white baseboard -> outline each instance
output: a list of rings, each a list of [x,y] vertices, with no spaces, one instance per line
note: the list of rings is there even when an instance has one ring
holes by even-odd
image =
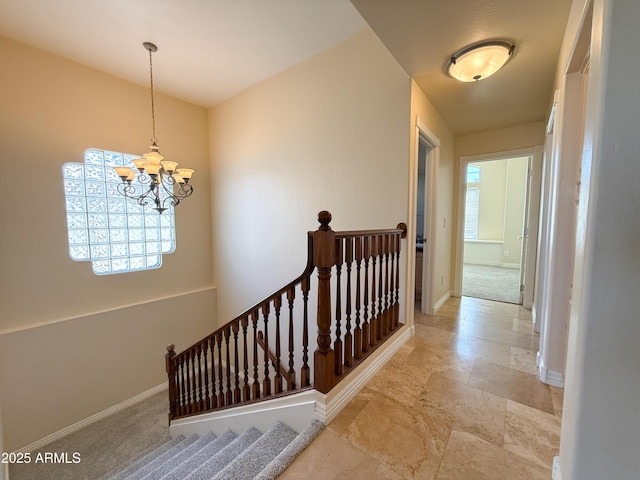
[[[318,418],[325,423],[328,423],[335,418],[338,414],[360,391],[408,340],[414,336],[415,332],[415,325],[410,326],[404,325],[394,336],[384,348],[380,348],[368,358],[352,372],[336,387],[325,396],[325,419]]]
[[[544,362],[539,351],[537,354],[537,364],[539,373],[539,377],[542,382],[555,387],[564,388],[564,375],[560,372],[549,370],[545,367]]]
[[[502,268],[517,269],[519,270],[521,268],[521,264],[517,263],[500,263],[500,267]]]
[[[552,475],[552,480],[562,480],[562,477],[560,467],[560,460],[559,456],[555,456],[553,460]]]
[[[434,308],[434,314],[437,313],[438,309],[451,297],[451,291],[449,290],[435,303]]]
[[[238,434],[253,426],[263,431],[280,421],[299,432],[316,419],[327,425],[358,393],[367,383],[414,334],[415,326],[404,325],[384,346],[379,348],[326,395],[314,390],[308,390],[299,393],[229,409],[171,421],[170,433],[172,437],[180,435],[204,434],[211,431],[219,435],[230,429]]]
[[[463,263],[466,265],[490,266],[500,267],[503,264],[499,261],[495,261],[483,259],[484,260],[472,259],[465,259]]]
[[[24,447],[18,450],[20,452],[29,452],[40,449],[42,447],[83,428],[142,401],[168,388],[168,383],[163,383],[111,407],[73,424]]]
[[[537,312],[535,302],[532,306],[531,311],[533,325],[533,329],[536,333],[540,333],[540,323],[537,319]]]

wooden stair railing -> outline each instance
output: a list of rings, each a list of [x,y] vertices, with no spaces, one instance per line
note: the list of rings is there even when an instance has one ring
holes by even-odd
[[[276,397],[311,388],[326,393],[385,341],[399,327],[401,238],[406,237],[406,225],[400,223],[396,229],[334,232],[329,225],[332,215],[324,210],[318,216],[320,227],[314,232],[308,232],[308,264],[299,277],[181,353],[176,353],[174,344],[167,347],[166,366],[169,383],[170,420]],[[317,326],[317,346],[313,358],[309,357],[309,322]],[[317,291],[316,301],[309,294],[314,286]],[[311,277],[317,267],[317,280]]]
[[[259,331],[258,336],[257,343],[269,357],[269,358],[274,369],[277,368],[282,376],[287,382],[287,391],[295,388],[295,371],[288,371],[280,361],[278,361],[278,355],[269,350],[266,345],[264,341],[264,336],[263,332]]]

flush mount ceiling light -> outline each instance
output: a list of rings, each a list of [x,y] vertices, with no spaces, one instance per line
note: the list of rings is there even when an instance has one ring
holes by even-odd
[[[177,168],[178,162],[163,160],[164,156],[160,155],[156,137],[155,122],[155,107],[154,100],[152,54],[158,50],[155,44],[144,41],[143,46],[149,53],[150,90],[151,98],[152,132],[150,152],[143,154],[144,158],[132,159],[133,166],[113,167],[122,181],[118,186],[118,190],[122,195],[135,200],[142,206],[150,206],[161,214],[171,206],[176,206],[184,199],[193,193],[193,187],[189,182],[195,170],[187,168]]]
[[[492,75],[500,69],[510,58],[515,48],[515,45],[501,41],[489,41],[473,45],[465,48],[451,57],[448,63],[448,73],[454,78],[463,82],[475,82],[486,78]]]

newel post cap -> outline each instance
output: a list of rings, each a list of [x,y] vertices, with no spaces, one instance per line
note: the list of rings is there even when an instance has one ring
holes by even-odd
[[[323,210],[325,211],[320,211],[318,214],[318,221],[321,225],[319,229],[323,231],[327,231],[331,229],[329,225],[332,219],[332,215],[329,211]]]

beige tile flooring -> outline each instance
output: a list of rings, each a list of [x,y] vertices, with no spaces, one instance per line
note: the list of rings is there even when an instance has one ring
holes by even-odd
[[[536,376],[535,360],[539,336],[533,332],[530,312],[516,305],[463,297],[450,299],[434,316],[415,313],[416,334],[325,429],[280,478],[284,480],[315,478],[327,479],[514,480],[550,480],[553,457],[558,453],[563,391],[541,383]]]

